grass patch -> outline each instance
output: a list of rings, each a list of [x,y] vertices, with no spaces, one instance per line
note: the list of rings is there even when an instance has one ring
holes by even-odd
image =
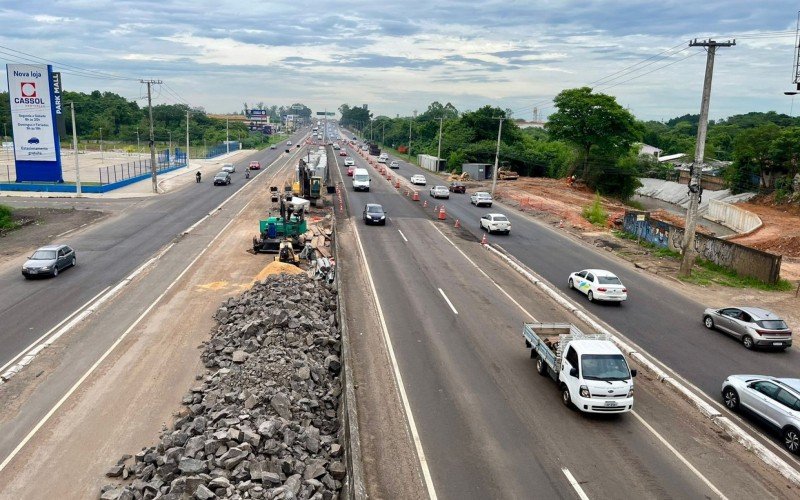
[[[691,274],[688,278],[678,278],[683,281],[700,285],[718,284],[724,286],[736,288],[751,288],[768,291],[791,291],[793,288],[792,282],[781,278],[776,284],[768,284],[754,278],[741,276],[735,271],[703,259],[697,259]]]
[[[582,213],[583,217],[594,225],[601,226],[605,226],[608,219],[608,213],[603,208],[601,199],[599,194],[596,194],[595,198],[591,205],[585,207]]]
[[[12,208],[5,205],[0,205],[0,230],[5,231],[9,231],[15,229],[18,225],[13,219],[13,215]]]

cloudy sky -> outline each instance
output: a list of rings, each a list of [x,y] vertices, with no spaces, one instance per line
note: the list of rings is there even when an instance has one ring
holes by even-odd
[[[316,111],[366,103],[375,114],[408,115],[413,110],[424,111],[430,101],[451,102],[461,111],[490,104],[513,110],[515,117],[531,119],[536,108],[542,116],[552,112],[551,98],[563,89],[586,85],[612,95],[639,118],[661,120],[698,111],[705,63],[704,49],[687,46],[690,38],[736,39],[737,46],[717,51],[711,106],[713,119],[756,110],[800,114],[800,95],[795,103],[782,92],[792,90],[797,3],[786,0],[708,0],[702,1],[585,0],[469,1],[411,0],[397,2],[335,0],[327,2],[291,1],[121,0],[0,0],[0,62],[10,63],[51,61],[62,74],[66,90],[115,92],[136,100],[145,94],[140,78],[159,78],[167,84],[157,89],[158,102],[184,102],[214,112],[240,111],[246,103],[287,104],[300,101]]]

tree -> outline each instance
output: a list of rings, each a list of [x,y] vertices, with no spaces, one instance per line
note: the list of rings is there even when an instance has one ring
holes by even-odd
[[[575,89],[567,89],[558,94],[554,100],[555,105],[558,111],[549,117],[547,128],[553,138],[565,140],[575,145],[581,149],[583,157],[582,177],[588,181],[599,177],[590,170],[594,168],[606,168],[598,162],[589,162],[593,147],[606,156],[615,159],[628,152],[632,144],[640,138],[643,131],[630,113],[617,103],[614,97],[605,94],[593,93],[591,88],[584,87]]]
[[[734,142],[734,170],[729,176],[735,190],[746,190],[749,175],[754,172],[758,173],[761,186],[770,187],[774,184],[773,170],[776,165],[771,151],[772,143],[780,136],[780,127],[771,122],[754,128],[747,129],[740,133]]]

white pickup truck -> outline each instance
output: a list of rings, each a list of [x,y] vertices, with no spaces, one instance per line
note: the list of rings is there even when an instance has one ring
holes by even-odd
[[[623,354],[611,340],[609,336],[604,334],[585,334],[572,324],[566,323],[525,323],[523,327],[526,348],[531,348],[531,358],[535,359],[538,373],[543,376],[549,375],[558,384],[562,394],[562,402],[567,406],[573,406],[581,411],[591,413],[622,413],[631,411],[633,406],[633,379],[636,375],[636,370],[630,370]]]

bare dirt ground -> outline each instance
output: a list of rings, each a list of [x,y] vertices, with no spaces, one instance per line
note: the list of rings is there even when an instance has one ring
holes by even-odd
[[[39,246],[52,243],[59,236],[98,221],[107,215],[105,212],[95,210],[43,208],[14,208],[13,213],[14,220],[22,226],[9,232],[0,233],[0,257],[12,257],[32,250]]]
[[[544,222],[557,226],[563,221],[563,229],[587,243],[612,252],[640,268],[645,269],[668,280],[670,284],[686,295],[702,303],[721,306],[734,304],[758,306],[772,310],[784,317],[790,325],[800,324],[800,297],[795,296],[796,290],[787,292],[767,291],[745,288],[733,288],[715,284],[704,286],[681,282],[676,278],[679,265],[674,259],[660,257],[635,242],[617,237],[610,231],[614,219],[623,215],[626,207],[618,201],[602,198],[603,208],[610,213],[608,228],[597,228],[582,217],[583,208],[594,202],[595,194],[585,187],[569,187],[563,180],[521,177],[514,181],[498,181],[497,199]],[[771,199],[739,204],[737,205],[760,215],[765,226],[752,234],[733,241],[783,256],[781,274],[782,278],[790,280],[796,289],[800,280],[800,207],[791,207],[770,205]],[[682,226],[683,219],[660,210],[650,213],[652,217]],[[490,182],[469,181],[465,183],[470,190],[490,188]],[[705,228],[701,228],[700,232],[711,232]]]

